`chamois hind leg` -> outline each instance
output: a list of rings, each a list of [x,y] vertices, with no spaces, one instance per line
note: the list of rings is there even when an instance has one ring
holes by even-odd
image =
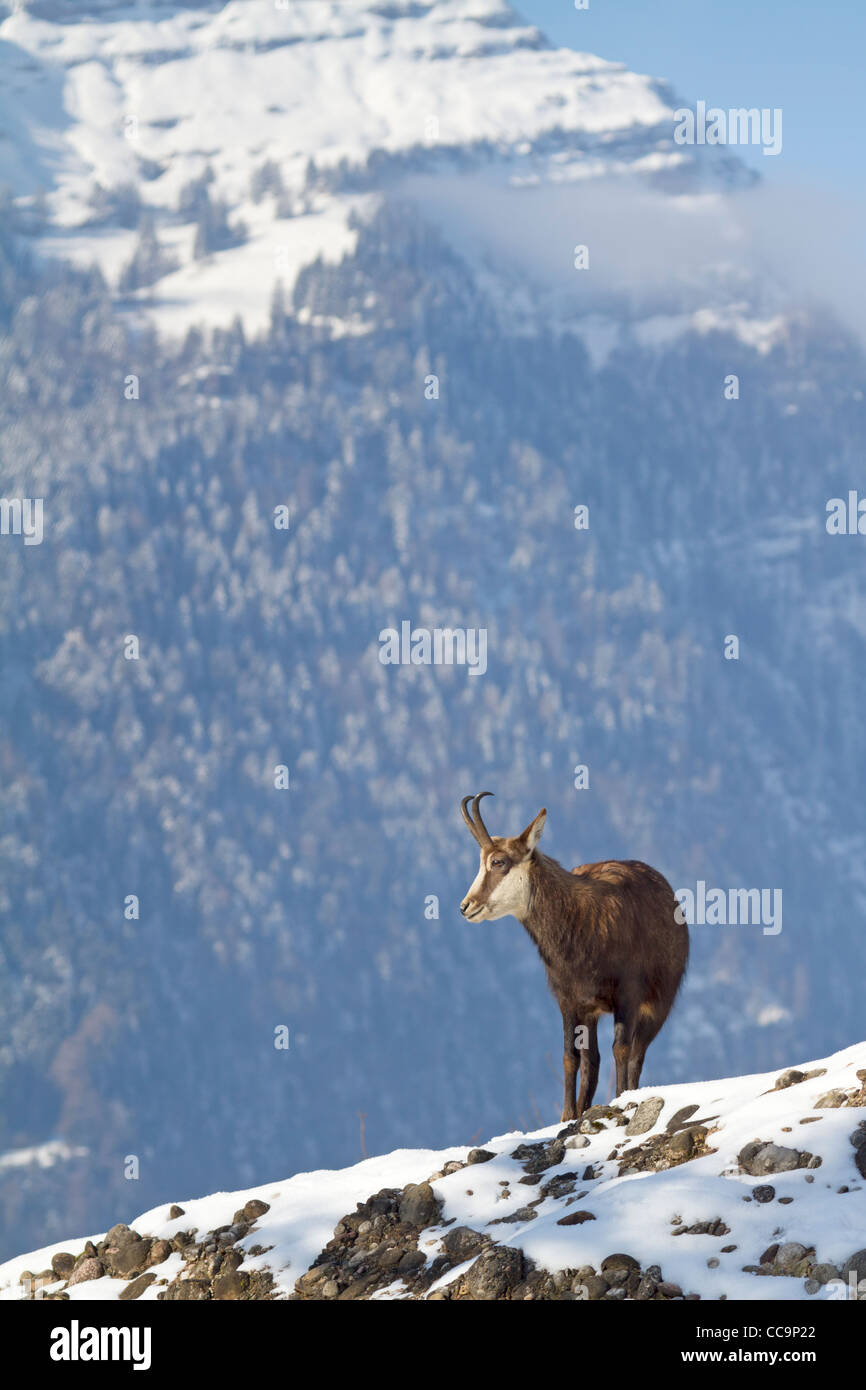
[[[634,1031],[627,1066],[627,1089],[634,1090],[639,1088],[641,1072],[648,1046],[657,1034],[664,1020],[658,1018],[650,1005],[643,1005],[640,1010],[637,1025]]]
[[[630,1016],[617,1005],[614,1015],[614,1030],[613,1053],[616,1071],[616,1080],[615,1093],[617,1097],[628,1088],[628,1066],[631,1050],[633,1027]]]
[[[577,1116],[581,1116],[592,1102],[598,1081],[600,1058],[597,1039],[597,1018],[593,1017],[585,1023],[587,1045],[581,1049],[580,1055],[581,1073],[581,1082],[577,1102]]]

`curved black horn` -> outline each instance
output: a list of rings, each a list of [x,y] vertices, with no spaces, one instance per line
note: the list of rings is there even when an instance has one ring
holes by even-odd
[[[493,795],[493,793],[486,791],[477,795],[465,797],[461,803],[461,809],[465,822],[479,845],[483,848],[487,848],[492,844],[492,840],[478,809],[478,804],[483,797]],[[471,816],[467,809],[467,804],[472,800]]]
[[[461,811],[466,824],[475,839],[478,839],[476,828],[467,811],[467,803],[472,800],[472,794],[461,800]]]

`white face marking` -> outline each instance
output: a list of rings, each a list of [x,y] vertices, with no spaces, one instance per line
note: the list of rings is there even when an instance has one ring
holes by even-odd
[[[480,909],[470,905],[466,915],[468,920],[475,922],[496,920],[511,914],[521,919],[528,911],[530,886],[528,860],[519,865],[513,866],[498,883]],[[470,903],[483,893],[487,872],[482,853],[479,871],[465,897]]]

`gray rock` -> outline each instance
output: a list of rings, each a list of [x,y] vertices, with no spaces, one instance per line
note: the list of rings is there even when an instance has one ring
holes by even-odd
[[[681,1108],[671,1117],[667,1123],[666,1128],[667,1133],[672,1134],[682,1127],[699,1109],[698,1104],[692,1104]]]
[[[568,1213],[558,1220],[556,1224],[560,1226],[569,1226],[580,1225],[596,1219],[592,1213],[584,1210],[577,1210]]]
[[[489,1224],[518,1224],[535,1219],[537,1215],[536,1211],[530,1206],[525,1206],[508,1215],[500,1218],[495,1219]]]
[[[425,1227],[436,1221],[439,1213],[439,1205],[429,1183],[424,1182],[417,1184],[410,1184],[404,1188],[399,1200],[398,1212],[400,1221],[418,1227]]]
[[[450,1257],[455,1263],[459,1263],[479,1253],[490,1240],[489,1236],[480,1233],[466,1226],[458,1226],[448,1230],[443,1241],[444,1248]]]
[[[144,1273],[139,1276],[127,1284],[121,1291],[119,1295],[119,1301],[131,1301],[137,1299],[151,1284],[155,1282],[157,1276],[152,1273]]]
[[[626,1277],[631,1274],[640,1274],[640,1263],[629,1255],[619,1252],[606,1257],[602,1262],[601,1274],[610,1281],[613,1276],[624,1273]]]
[[[110,1273],[123,1277],[128,1277],[133,1274],[142,1272],[147,1264],[152,1244],[150,1239],[144,1240],[136,1236],[136,1240],[126,1243],[119,1251],[109,1246],[103,1258],[108,1267]]]
[[[842,1276],[839,1270],[835,1265],[827,1263],[816,1264],[812,1267],[810,1277],[819,1285],[823,1285],[835,1279],[839,1279]]]
[[[843,1106],[847,1098],[844,1090],[838,1089],[834,1089],[825,1093],[815,1101],[814,1108],[839,1108]]]
[[[564,1146],[566,1150],[573,1150],[588,1147],[591,1141],[584,1135],[577,1134],[565,1139]]]
[[[842,1277],[847,1283],[852,1273],[856,1275],[858,1286],[861,1281],[866,1280],[866,1249],[861,1249],[850,1256],[843,1266],[841,1271]]]
[[[77,1263],[73,1272],[68,1280],[69,1286],[103,1277],[105,1271],[101,1260],[94,1258],[85,1258]]]
[[[866,1122],[861,1122],[851,1136],[851,1143],[855,1150],[855,1165],[860,1176],[866,1179]]]
[[[248,1274],[236,1271],[227,1271],[218,1275],[213,1282],[212,1294],[214,1299],[222,1301],[236,1301],[244,1298],[248,1290]]]
[[[771,1143],[755,1141],[743,1147],[738,1156],[740,1167],[752,1176],[763,1176],[780,1172],[790,1171],[806,1166],[806,1161],[812,1156],[803,1154],[796,1150]]]
[[[516,1247],[490,1247],[481,1254],[466,1274],[465,1281],[467,1291],[474,1300],[491,1301],[501,1299],[509,1289],[520,1283],[524,1275],[524,1259],[521,1251]]]
[[[650,1097],[640,1103],[630,1120],[626,1128],[626,1135],[631,1137],[643,1134],[653,1128],[665,1104],[663,1097]]]
[[[467,1154],[466,1163],[469,1165],[473,1165],[487,1162],[495,1158],[495,1153],[479,1148],[474,1148]]]
[[[806,1255],[806,1248],[798,1242],[787,1242],[779,1247],[774,1261],[780,1269],[787,1273],[793,1272]]]
[[[784,1089],[794,1085],[799,1084],[805,1080],[806,1073],[795,1069],[789,1069],[783,1073],[777,1078],[773,1090],[779,1090]]]
[[[210,1283],[206,1280],[189,1278],[191,1279],[179,1279],[169,1284],[159,1296],[160,1300],[175,1301],[206,1301],[210,1295]]]
[[[105,1248],[120,1250],[131,1244],[141,1240],[140,1235],[123,1223],[119,1223],[110,1229],[105,1238]]]
[[[397,1265],[397,1273],[404,1276],[412,1273],[426,1265],[426,1257],[423,1251],[415,1249],[404,1252]]]
[[[775,1196],[775,1188],[771,1185],[766,1184],[757,1186],[752,1189],[752,1195],[755,1201],[759,1203],[767,1203],[773,1200]]]
[[[58,1252],[51,1258],[51,1269],[56,1274],[59,1279],[68,1279],[74,1269],[76,1261],[76,1257],[69,1252]]]
[[[252,1199],[247,1202],[243,1208],[243,1220],[251,1224],[261,1216],[270,1211],[270,1205],[259,1199]]]

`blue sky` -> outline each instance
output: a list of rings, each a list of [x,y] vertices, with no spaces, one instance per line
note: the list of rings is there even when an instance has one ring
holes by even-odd
[[[635,70],[666,78],[688,106],[701,98],[718,107],[781,107],[783,112],[783,152],[776,158],[764,158],[759,150],[737,149],[771,179],[818,185],[860,199],[866,167],[862,148],[866,133],[863,68],[866,61],[866,0],[607,0],[590,0],[590,10],[575,11],[572,0],[511,0],[515,8],[557,43],[623,62]]]

